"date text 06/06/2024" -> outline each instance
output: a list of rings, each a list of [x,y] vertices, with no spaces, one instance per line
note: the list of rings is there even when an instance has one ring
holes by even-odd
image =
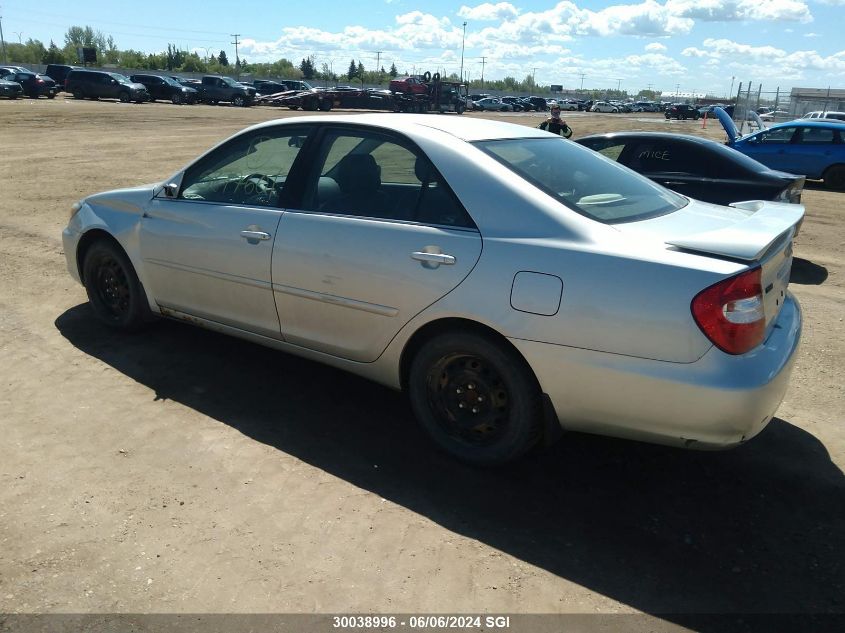
[[[360,629],[372,628],[376,629],[393,628],[439,629],[456,629],[493,628],[506,629],[510,627],[510,616],[448,615],[425,615],[401,617],[382,615],[350,615],[346,616],[332,616],[333,627],[339,629]]]

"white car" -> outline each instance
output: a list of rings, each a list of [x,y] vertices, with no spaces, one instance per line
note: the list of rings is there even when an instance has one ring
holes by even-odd
[[[841,120],[845,121],[845,112],[829,111],[814,111],[806,114],[801,118],[808,119],[816,119],[820,118],[829,119],[834,119]]]
[[[615,106],[607,102],[599,101],[594,103],[590,111],[595,112],[616,113],[620,110]]]
[[[578,111],[578,105],[571,101],[558,101],[558,105],[561,110],[568,111]]]
[[[513,111],[513,106],[497,98],[487,97],[474,102],[473,103],[473,109],[483,111]]]
[[[69,274],[85,286],[93,315],[108,327],[137,331],[155,316],[184,321],[343,369],[407,393],[418,422],[443,450],[472,464],[500,464],[517,458],[562,428],[690,447],[725,447],[740,444],[759,433],[773,416],[787,388],[801,334],[801,309],[788,290],[793,238],[805,213],[802,205],[755,201],[720,207],[681,196],[583,146],[538,129],[477,118],[381,114],[288,118],[259,124],[230,137],[160,183],[94,194],[74,204],[62,240]],[[274,393],[255,393],[254,398],[272,401]],[[280,381],[304,380],[304,376],[286,375]]]

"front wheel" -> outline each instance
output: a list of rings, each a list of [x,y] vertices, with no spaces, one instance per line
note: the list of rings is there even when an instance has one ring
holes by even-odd
[[[86,253],[83,264],[83,279],[90,304],[97,318],[109,327],[126,331],[135,331],[147,323],[151,314],[145,293],[129,259],[119,246],[108,240],[102,240],[93,244]]]
[[[177,93],[173,93],[171,97],[171,100],[172,104],[176,105],[180,105],[182,102],[182,98],[181,94]]]
[[[837,190],[845,190],[845,165],[834,165],[827,169],[824,175],[824,184],[828,189]]]
[[[242,107],[246,104],[245,103],[244,97],[240,95],[235,95],[232,101],[232,102],[234,106],[238,107]]]
[[[131,99],[129,93],[125,92],[121,92],[119,96],[119,99],[121,103],[129,103]]]
[[[517,459],[529,451],[541,437],[541,393],[535,378],[523,359],[513,350],[484,336],[473,333],[448,333],[437,336],[424,345],[412,360],[409,378],[409,397],[416,419],[442,449],[461,460],[476,465],[489,466],[503,464]]]

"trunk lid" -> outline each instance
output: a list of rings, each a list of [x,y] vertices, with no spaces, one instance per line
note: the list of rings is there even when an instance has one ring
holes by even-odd
[[[783,305],[789,281],[792,259],[792,241],[803,219],[805,211],[803,205],[777,202],[753,201],[735,203],[726,208],[692,200],[688,206],[672,214],[640,222],[617,225],[618,230],[663,241],[667,245],[694,253],[742,261],[750,266],[761,266],[761,284],[767,328],[772,326]]]

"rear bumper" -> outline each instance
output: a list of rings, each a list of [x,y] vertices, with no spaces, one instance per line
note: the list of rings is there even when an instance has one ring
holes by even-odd
[[[800,306],[791,294],[787,294],[784,306],[767,340],[750,353],[733,357],[713,347],[695,363],[671,363],[570,348],[542,343],[511,339],[533,368],[543,390],[550,397],[562,428],[650,442],[697,448],[726,448],[745,442],[761,431],[773,417],[785,394],[799,344],[802,325]]]

